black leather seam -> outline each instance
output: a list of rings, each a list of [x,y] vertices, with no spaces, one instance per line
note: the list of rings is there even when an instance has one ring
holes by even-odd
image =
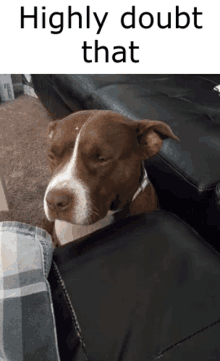
[[[162,82],[168,79],[169,78],[163,77],[161,78],[149,79],[146,83],[146,79],[138,79],[132,80],[128,82],[129,81],[121,81],[117,80],[117,82],[111,82],[105,83],[99,86],[97,86],[96,91],[102,89],[103,89],[110,86],[121,85],[140,85],[144,84],[145,85],[151,82],[155,82],[159,81]],[[125,74],[125,76],[127,75],[129,74]],[[137,73],[136,75],[138,75]]]
[[[91,86],[87,83],[85,82],[81,79],[80,78],[81,82],[82,83],[83,83],[85,87],[87,87],[88,90],[89,88],[90,93],[88,97],[87,98],[88,100],[91,96],[91,98],[95,98],[93,99],[95,100],[102,106],[107,110],[108,110],[108,107],[103,103],[105,102],[99,101],[102,99],[97,95],[96,94],[97,89],[93,90]],[[73,78],[75,78],[76,79],[74,75],[73,74]]]
[[[51,85],[53,89],[57,94],[60,98],[61,100],[70,111],[71,113],[72,111],[72,110],[68,103],[67,102],[65,98],[65,96],[64,98],[61,90],[61,93],[59,89],[54,82],[54,81],[49,78],[45,78],[50,85]],[[81,104],[80,103],[78,99],[76,99],[77,105]],[[50,75],[52,76],[55,74]]]
[[[177,347],[183,343],[194,337],[200,333],[207,330],[208,329],[214,326],[219,323],[220,323],[220,319],[216,320],[218,321],[215,321],[208,325],[202,328],[191,334],[179,341],[173,344],[157,354],[157,355],[150,359],[148,360],[151,361],[157,360],[161,358],[162,358],[164,354],[168,352],[174,348]]]
[[[52,266],[55,273],[57,277],[57,282],[59,283],[62,290],[63,295],[66,301],[67,306],[74,325],[79,340],[84,354],[85,360],[89,360],[88,355],[84,341],[81,333],[81,329],[78,322],[76,314],[71,301],[64,282],[58,268],[57,264],[53,261],[52,262]]]
[[[209,79],[205,77],[202,75],[196,75],[199,77],[197,78],[208,82],[215,85],[215,86],[219,84],[215,84],[217,83],[211,79]]]
[[[162,158],[165,163],[169,166],[179,175],[184,179],[192,186],[196,189],[197,189],[199,193],[203,193],[205,191],[213,190],[219,182],[218,180],[217,182],[210,184],[212,185],[205,186],[205,184],[201,183],[200,185],[196,185],[196,184],[190,176],[186,175],[186,173],[182,171],[171,161],[161,152],[160,153],[159,151],[158,156]]]
[[[70,112],[72,112],[71,108],[69,106],[66,102],[65,99],[63,99],[60,93],[57,89],[55,85],[54,84],[54,83],[49,77],[50,74],[46,74],[43,78],[43,81],[47,82],[53,89],[53,90],[57,95],[60,99],[60,100]],[[33,87],[36,92],[35,87]],[[39,97],[40,99],[40,95],[38,95]]]

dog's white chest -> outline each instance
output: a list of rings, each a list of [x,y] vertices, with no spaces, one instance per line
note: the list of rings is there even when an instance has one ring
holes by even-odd
[[[105,218],[104,218],[93,224],[87,226],[75,225],[69,223],[64,221],[58,220],[55,221],[55,229],[56,235],[61,245],[63,245],[83,237],[88,235],[104,227],[113,223],[114,222],[114,218],[113,214],[116,213],[113,211],[109,211]]]

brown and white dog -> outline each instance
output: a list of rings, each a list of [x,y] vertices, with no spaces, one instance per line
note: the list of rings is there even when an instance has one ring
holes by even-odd
[[[111,111],[93,110],[75,112],[61,120],[50,123],[48,129],[48,158],[53,175],[46,190],[44,198],[44,208],[46,216],[49,221],[59,220],[55,231],[60,234],[61,243],[65,243],[90,233],[113,222],[118,210],[124,210],[123,216],[154,211],[158,206],[157,197],[153,187],[149,180],[145,169],[143,165],[143,161],[157,154],[161,148],[163,140],[169,137],[175,140],[180,140],[174,134],[169,126],[163,122],[150,120],[134,121],[124,116]]]

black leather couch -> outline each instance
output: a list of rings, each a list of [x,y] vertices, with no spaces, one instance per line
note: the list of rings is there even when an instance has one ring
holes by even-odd
[[[170,139],[165,141],[159,154],[146,162],[147,172],[159,196],[160,210],[150,215],[140,215],[119,222],[95,233],[87,241],[75,242],[54,250],[54,261],[49,280],[52,289],[61,359],[70,360],[83,360],[84,345],[79,341],[73,307],[78,317],[89,360],[170,360],[220,360],[219,334],[220,330],[220,210],[220,96],[214,88],[220,83],[220,75],[37,75],[32,75],[33,84],[37,94],[45,106],[56,119],[64,117],[74,111],[85,109],[109,109],[126,115],[133,119],[154,119],[166,122],[180,139],[180,144]],[[61,277],[65,284],[68,296],[63,293]],[[123,267],[118,263],[118,259],[122,260]],[[138,259],[139,266],[134,262]]]

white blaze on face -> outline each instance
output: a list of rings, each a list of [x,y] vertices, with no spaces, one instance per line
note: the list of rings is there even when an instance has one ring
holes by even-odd
[[[66,189],[69,193],[73,195],[74,199],[74,204],[73,208],[70,212],[73,223],[83,224],[86,223],[90,214],[91,207],[90,204],[89,190],[88,188],[77,175],[77,161],[79,145],[81,133],[83,128],[85,124],[84,124],[81,129],[77,136],[72,156],[68,163],[60,170],[50,182],[45,193],[44,200],[44,207],[45,213],[48,219],[50,219],[49,212],[46,200],[47,195],[50,191],[55,189],[59,190]]]

